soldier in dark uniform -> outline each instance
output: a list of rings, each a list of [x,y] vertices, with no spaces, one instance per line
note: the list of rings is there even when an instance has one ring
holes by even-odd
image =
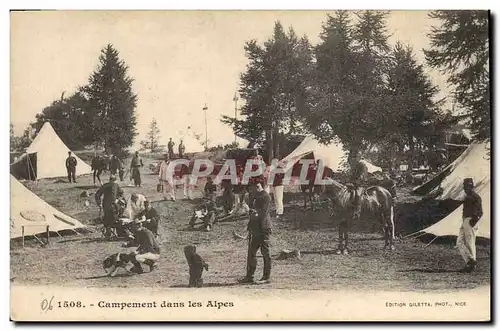
[[[361,196],[363,188],[367,180],[368,174],[368,169],[365,163],[361,162],[359,155],[356,155],[351,158],[350,166],[351,164],[351,171],[350,182],[353,186],[354,192],[353,206],[354,212],[353,214],[354,218],[359,218],[361,213]]]
[[[475,268],[477,264],[476,257],[476,248],[475,244],[476,239],[477,225],[483,214],[482,203],[482,199],[474,190],[474,183],[472,178],[465,178],[463,184],[463,188],[466,195],[463,204],[463,214],[462,216],[463,220],[457,240],[457,246],[462,257],[466,263],[465,267],[460,271],[464,272],[472,272]]]
[[[95,194],[95,199],[98,206],[103,208],[104,214],[103,223],[106,230],[105,236],[110,236],[111,227],[117,223],[119,219],[119,212],[118,199],[123,197],[123,191],[116,182],[116,177],[113,175],[111,175],[108,183],[107,183],[100,187],[98,191]],[[101,196],[102,198],[102,204],[101,201]]]
[[[120,181],[123,181],[123,173],[124,175],[123,169],[123,165],[122,161],[115,155],[112,155],[110,159],[110,163],[109,167],[110,171],[110,174],[115,175],[118,173],[119,173]]]
[[[104,167],[103,161],[100,156],[96,156],[92,159],[91,166],[93,173],[93,178],[94,186],[96,183],[96,177],[98,180],[100,185],[102,186],[102,182],[100,178],[101,173],[102,174]]]
[[[216,199],[217,193],[216,195],[217,187],[213,182],[212,178],[210,176],[208,177],[207,178],[207,182],[204,188],[204,196],[209,199],[215,201]]]
[[[263,188],[263,184],[259,182],[250,184],[254,199],[253,204],[253,208],[250,212],[250,219],[247,228],[249,232],[249,243],[247,261],[247,273],[245,277],[239,280],[240,283],[247,284],[251,284],[255,283],[260,284],[265,284],[270,282],[271,268],[270,245],[271,227],[270,214],[269,216],[271,197]],[[253,278],[257,265],[257,260],[256,255],[259,248],[263,256],[264,264],[263,276],[259,281],[255,282]]]
[[[137,186],[141,187],[141,176],[139,168],[144,166],[143,163],[142,159],[140,157],[138,152],[136,150],[134,157],[132,158],[131,165],[130,170],[131,168],[131,175],[134,181],[134,184],[137,188]]]
[[[65,163],[67,171],[68,181],[69,183],[74,182],[72,183],[76,183],[76,177],[75,179],[76,173],[77,160],[76,159],[72,154],[70,150],[68,153],[68,158],[67,158]]]
[[[145,220],[143,226],[152,232],[157,238],[158,234],[158,229],[159,225],[160,217],[157,211],[153,208],[148,200],[146,200],[145,202],[144,200],[144,205],[145,209],[140,213],[137,215],[136,219],[137,219],[141,220],[144,216]]]
[[[174,153],[173,149],[175,144],[172,140],[172,138],[170,138],[170,139],[167,146],[168,148],[168,156],[171,161],[174,157]]]

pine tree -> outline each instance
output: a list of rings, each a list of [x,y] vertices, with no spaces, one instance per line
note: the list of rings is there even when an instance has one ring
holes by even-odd
[[[371,142],[379,140],[384,134],[384,127],[388,114],[384,113],[383,102],[386,93],[385,89],[384,72],[386,53],[388,49],[385,22],[386,13],[366,11],[358,15],[358,22],[353,24],[348,11],[339,11],[332,15],[327,15],[327,21],[323,24],[320,36],[321,41],[316,48],[316,85],[314,89],[314,108],[308,119],[308,127],[324,142],[330,142],[336,138],[340,139],[344,146],[349,149],[350,154],[357,154]]]
[[[245,44],[245,50],[249,63],[246,71],[241,76],[240,95],[245,102],[241,112],[244,118],[238,121],[229,117],[223,117],[222,121],[232,126],[237,135],[252,141],[265,142],[269,157],[279,157],[279,142],[283,136],[299,132],[301,128],[299,124],[302,115],[308,107],[308,92],[309,80],[308,76],[312,71],[312,48],[306,37],[298,38],[292,27],[287,34],[280,22],[276,22],[274,27],[273,36],[261,46],[254,39]]]
[[[428,17],[440,20],[442,24],[438,27],[433,27],[430,34],[431,46],[429,50],[424,50],[427,62],[431,67],[438,68],[444,73],[449,75],[448,82],[455,89],[454,96],[457,101],[466,111],[466,117],[470,122],[472,130],[477,139],[491,137],[490,85],[489,72],[489,11],[468,11],[450,10],[448,11],[434,11]]]
[[[101,50],[98,69],[90,76],[88,85],[82,88],[82,89],[90,103],[89,112],[86,116],[92,125],[87,128],[87,134],[94,136],[96,142],[100,142],[108,153],[120,153],[124,148],[132,145],[135,137],[137,135],[135,110],[137,99],[137,95],[133,93],[132,88],[133,79],[127,73],[128,67],[123,60],[120,60],[118,51],[110,44]]]
[[[385,140],[399,147],[399,152],[402,153],[405,145],[410,147],[410,156],[415,155],[415,148],[417,144],[431,147],[432,138],[440,133],[439,127],[440,116],[439,107],[442,102],[434,100],[439,91],[438,87],[434,85],[424,71],[423,65],[417,63],[413,49],[398,42],[393,49],[387,72],[388,89],[387,106],[386,111],[391,113],[392,120],[388,121],[385,126],[386,136]]]
[[[146,135],[146,139],[140,142],[142,149],[147,150],[145,149],[150,150],[151,153],[154,153],[163,151],[165,146],[159,144],[160,137],[160,129],[158,128],[158,124],[155,118],[154,120],[154,117],[149,126],[149,130]]]

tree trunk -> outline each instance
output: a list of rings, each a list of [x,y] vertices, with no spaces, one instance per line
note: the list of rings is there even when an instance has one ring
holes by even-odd
[[[273,135],[272,130],[266,130],[265,134],[266,146],[266,150],[268,155],[266,162],[272,162],[270,161],[274,158],[273,143]]]
[[[410,133],[408,139],[409,143],[409,162],[408,167],[410,171],[413,169],[414,165],[414,158],[415,148],[414,144],[413,137]]]

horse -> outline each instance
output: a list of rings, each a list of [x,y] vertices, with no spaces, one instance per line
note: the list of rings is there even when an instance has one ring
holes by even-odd
[[[361,197],[361,206],[362,210],[368,212],[372,215],[378,218],[383,228],[385,245],[384,249],[394,250],[395,248],[394,203],[392,195],[388,190],[381,186],[371,186],[366,188]],[[331,202],[332,213],[332,217],[334,212],[334,207],[338,207],[344,211],[354,211],[354,190],[330,178],[329,179],[330,184],[323,188],[323,194],[326,194]],[[347,255],[348,227],[348,220],[342,220],[339,225],[339,249],[337,253],[341,252]]]

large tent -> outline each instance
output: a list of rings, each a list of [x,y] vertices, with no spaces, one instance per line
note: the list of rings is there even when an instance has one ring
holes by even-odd
[[[465,195],[462,188],[464,178],[470,177],[478,187],[489,181],[490,175],[490,140],[471,144],[456,160],[446,167],[437,175],[427,182],[414,189],[413,193],[420,195],[436,195],[436,199],[443,200],[451,199],[459,201],[463,200]]]
[[[64,214],[51,206],[28,189],[15,178],[11,174],[10,178],[11,194],[11,212],[10,216],[11,226],[10,238],[17,238],[23,236],[23,225],[24,227],[24,236],[31,236],[46,232],[47,226],[49,226],[49,231],[58,233],[65,230],[75,230],[85,228],[85,226],[77,220]]]
[[[490,141],[487,140],[482,142],[471,144],[464,153],[435,177],[415,190],[425,194],[434,194],[435,199],[442,200],[448,200],[463,201],[465,197],[463,189],[463,182],[464,178],[472,178],[474,182],[476,191],[480,196],[482,200],[483,216],[479,222],[477,236],[490,239],[491,221],[491,200],[490,169],[491,165],[490,160]],[[440,221],[426,228],[414,234],[427,233],[437,236],[457,236],[461,225],[463,205],[460,206]]]
[[[339,172],[344,169],[344,165],[347,159],[347,154],[344,150],[342,145],[340,142],[336,142],[326,145],[321,143],[311,135],[308,135],[296,149],[283,159],[280,162],[281,167],[287,171],[293,167],[298,161],[313,152],[314,160],[321,160],[324,166],[329,168],[334,172]],[[373,165],[366,160],[361,161],[367,165],[368,170],[370,173],[381,172],[381,168]]]
[[[458,236],[459,231],[462,223],[462,216],[463,204],[450,214],[438,222],[418,232],[419,233],[426,233],[435,235],[436,237],[445,236]],[[491,203],[490,194],[491,194],[490,179],[476,187],[476,191],[480,196],[482,200],[483,216],[477,224],[478,230],[476,236],[490,239],[491,221],[491,216],[490,212],[491,208]]]
[[[11,173],[17,178],[36,180],[36,179],[62,177],[68,176],[65,164],[69,149],[59,137],[49,122],[45,122],[38,134],[26,151],[17,161],[11,164]],[[73,154],[77,161],[76,174],[78,176],[91,173],[91,167],[77,156]]]

